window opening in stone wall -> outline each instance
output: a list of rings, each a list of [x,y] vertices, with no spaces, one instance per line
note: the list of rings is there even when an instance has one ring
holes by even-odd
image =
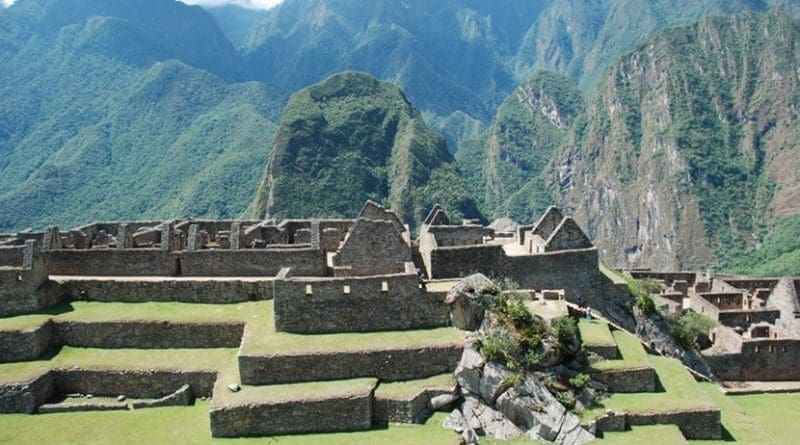
[[[343,288],[343,292],[345,295],[349,295],[351,293],[351,289],[349,285],[344,285]]]
[[[382,292],[388,292],[389,290],[389,285],[387,281],[383,281],[381,284],[381,288]]]
[[[305,294],[308,295],[312,295],[312,286],[310,284],[305,286]]]

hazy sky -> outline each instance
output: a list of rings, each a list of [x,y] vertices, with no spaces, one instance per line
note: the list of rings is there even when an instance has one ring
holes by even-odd
[[[180,0],[185,3],[190,4],[195,4],[205,6],[216,6],[229,3],[238,5],[244,7],[255,9],[267,9],[282,2],[284,0]]]
[[[253,9],[267,9],[282,2],[284,0],[180,0],[185,3],[190,4],[194,4],[206,6],[216,6],[230,3]],[[12,4],[16,0],[0,0],[0,5],[6,7]]]

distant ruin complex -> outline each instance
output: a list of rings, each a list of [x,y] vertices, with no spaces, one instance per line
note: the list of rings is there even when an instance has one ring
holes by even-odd
[[[89,353],[126,348],[154,350],[177,347],[174,358],[193,348],[239,348],[229,364],[173,367],[144,359],[141,365],[121,368],[80,362],[81,352],[53,361],[30,362],[19,374],[0,376],[0,413],[40,413],[87,409],[130,409],[125,401],[74,405],[60,401],[68,394],[123,395],[143,400],[139,406],[182,404],[195,397],[211,397],[211,431],[214,436],[225,437],[361,430],[389,422],[413,422],[431,408],[437,396],[455,397],[456,384],[424,380],[455,371],[464,350],[465,333],[451,327],[450,309],[444,303],[446,294],[461,278],[476,273],[513,280],[520,287],[575,302],[580,300],[619,326],[633,331],[633,318],[620,309],[630,302],[629,288],[600,267],[597,249],[573,220],[552,207],[534,224],[499,231],[470,220],[455,226],[441,207],[434,207],[419,229],[417,240],[396,214],[368,201],[355,219],[219,221],[191,220],[95,223],[67,231],[52,227],[45,231],[0,235],[0,316],[13,321],[11,328],[0,328],[0,364],[33,360],[58,347],[88,348]],[[633,277],[653,277],[665,283],[660,303],[694,310],[720,320],[706,357],[722,379],[800,379],[797,373],[798,333],[798,280],[707,280],[692,274],[661,274],[634,270]],[[231,320],[146,320],[122,316],[80,320],[81,303],[185,303],[199,306],[249,303],[254,310]],[[386,384],[421,380],[412,393],[399,396]],[[74,318],[54,310],[66,304],[77,305]],[[317,386],[312,397],[303,385],[336,381],[342,384]],[[56,316],[27,316],[48,309]]]

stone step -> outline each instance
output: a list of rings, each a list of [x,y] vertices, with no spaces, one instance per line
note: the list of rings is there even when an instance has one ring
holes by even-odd
[[[306,335],[275,332],[272,326],[252,323],[247,326],[239,355],[239,367],[242,384],[261,385],[329,380],[340,380],[364,377],[372,377],[387,381],[418,379],[454,371],[464,348],[465,332],[452,328],[443,328],[422,330]]]
[[[372,425],[372,405],[373,393],[377,384],[377,379],[347,380],[260,386],[242,386],[240,391],[233,393],[221,382],[215,388],[210,414],[212,437],[268,436],[321,432],[356,431],[370,429]]]
[[[447,408],[461,397],[457,392],[457,385],[453,373],[447,373],[424,379],[397,382],[381,383],[374,393],[373,410],[373,425],[385,425],[389,423],[421,423],[435,410]]]

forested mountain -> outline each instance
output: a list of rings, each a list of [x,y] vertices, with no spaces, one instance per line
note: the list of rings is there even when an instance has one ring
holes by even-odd
[[[783,219],[797,220],[800,190],[800,23],[783,14],[747,14],[709,19],[692,26],[665,31],[614,65],[603,81],[584,121],[575,124],[552,172],[552,183],[558,201],[576,210],[576,215],[603,249],[606,260],[622,264],[677,268],[694,267],[711,262],[729,268],[756,266],[747,256],[757,248],[771,245],[770,239],[789,227],[798,225]],[[767,255],[775,259],[800,245],[795,242]]]
[[[62,0],[56,1],[22,0],[0,14],[2,34],[0,88],[0,229],[5,230],[50,224],[70,226],[97,218],[138,218],[200,215],[229,217],[241,214],[254,194],[286,94],[260,83],[228,83],[240,76],[239,56],[210,15],[200,8],[162,0]]]
[[[294,95],[287,106],[253,208],[254,216],[282,219],[288,217],[348,217],[356,214],[367,199],[382,203],[396,212],[404,221],[417,226],[433,205],[439,203],[458,220],[462,215],[477,219],[481,215],[442,138],[427,126],[421,116],[396,85],[379,81],[364,73],[346,72],[333,76]]]
[[[409,222],[417,222],[433,197],[444,200],[456,213],[510,216],[524,223],[550,203],[565,206],[587,225],[609,263],[623,266],[699,267],[711,264],[730,270],[769,272],[800,263],[792,234],[800,230],[796,168],[797,28],[800,0],[287,0],[266,12],[226,6],[205,9],[171,0],[19,0],[0,14],[0,231],[55,223],[66,227],[95,218],[232,217],[245,215],[249,204],[276,216],[355,213],[340,196],[328,203],[318,192],[327,186],[346,191],[357,207],[368,197],[396,207]],[[334,164],[311,171],[323,185],[294,181],[290,165],[318,157]],[[346,98],[337,114],[312,95],[331,88]],[[397,85],[407,93],[361,74],[333,75],[355,69]],[[397,162],[397,152],[413,158],[436,174],[423,173],[414,162]],[[296,96],[282,117],[289,94],[313,85]],[[277,180],[275,187],[257,184],[261,177]],[[342,180],[335,172],[364,172]],[[422,122],[421,117],[444,137],[447,145]],[[786,12],[750,15],[779,8]]]

